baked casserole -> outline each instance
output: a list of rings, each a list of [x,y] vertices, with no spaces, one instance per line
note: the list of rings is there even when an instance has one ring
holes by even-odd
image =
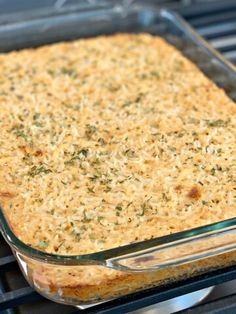
[[[145,34],[119,34],[54,44],[34,49],[27,49],[0,55],[0,127],[0,204],[12,229],[18,238],[28,245],[48,253],[71,256],[97,252],[181,231],[235,217],[236,203],[236,107],[233,101],[175,48],[161,38]],[[61,294],[78,297],[82,300],[103,298],[116,282],[116,289],[132,291],[148,283],[152,284],[167,277],[164,270],[163,275],[143,274],[135,275],[94,266],[91,272],[84,272],[85,266],[70,271],[68,267],[60,271],[60,276],[56,276],[55,269],[38,264],[34,274],[38,286],[53,290],[61,289]],[[178,273],[178,268],[171,271]]]

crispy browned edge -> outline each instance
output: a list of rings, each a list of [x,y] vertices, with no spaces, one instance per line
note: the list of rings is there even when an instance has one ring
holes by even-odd
[[[193,277],[200,274],[232,265],[236,263],[236,252],[234,251],[200,260],[176,266],[170,267],[153,272],[145,272],[137,273],[119,272],[111,278],[105,278],[98,284],[68,284],[65,278],[65,284],[57,284],[55,278],[47,275],[47,265],[41,266],[41,270],[44,269],[47,280],[46,282],[44,281],[45,277],[41,277],[35,276],[35,270],[37,273],[37,264],[38,262],[24,258],[28,267],[28,280],[36,287],[39,292],[52,298],[77,303],[75,302],[88,303],[111,299],[117,297],[125,295],[156,286],[159,286],[179,280]],[[55,272],[60,272],[60,266],[55,266]],[[90,271],[94,266],[90,266],[91,268],[83,271]],[[70,267],[68,267],[68,272],[70,272]],[[83,268],[83,266],[76,266]]]

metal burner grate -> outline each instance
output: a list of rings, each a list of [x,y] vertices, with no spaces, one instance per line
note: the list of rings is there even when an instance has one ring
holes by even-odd
[[[105,303],[86,310],[81,311],[69,306],[60,305],[45,299],[28,286],[20,271],[13,255],[11,251],[0,235],[0,313],[5,314],[34,314],[55,313],[59,314],[88,313],[125,313],[178,296],[207,287],[231,280],[236,278],[236,267],[231,267],[187,280],[180,283],[151,289]],[[162,5],[164,4],[174,9],[187,19],[190,24],[204,37],[212,43],[212,45],[225,55],[230,61],[236,64],[236,0],[224,0],[200,1],[202,0],[164,1],[150,0],[149,3]],[[216,308],[218,313],[236,313],[236,294],[192,309],[180,312],[193,314],[204,313],[216,313]],[[19,11],[39,9],[39,1],[35,7],[36,1],[16,0],[11,2],[16,4],[15,9]],[[1,8],[0,17],[0,23],[7,20],[6,16],[13,14],[9,5],[10,2],[6,0],[2,0],[0,4]],[[41,7],[51,5],[50,10],[52,10],[53,4],[61,2],[52,0],[48,1],[45,0],[40,2]],[[76,1],[68,1],[68,6],[75,5]],[[4,15],[4,7],[7,14],[8,15]]]
[[[218,1],[220,0],[207,3],[203,1],[195,1],[193,5],[186,7],[177,9],[181,15],[185,17],[188,22],[204,37],[217,49],[228,59],[233,63],[236,64],[236,0]]]
[[[34,291],[27,283],[23,276],[13,255],[10,249],[2,237],[0,235],[0,314],[22,314],[26,313],[39,314],[44,314],[46,311],[59,314],[75,313],[75,309],[73,307],[60,305],[45,299]],[[17,307],[17,309],[13,308]]]

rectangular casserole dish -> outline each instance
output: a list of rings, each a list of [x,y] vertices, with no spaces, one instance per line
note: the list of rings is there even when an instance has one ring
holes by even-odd
[[[92,254],[76,256],[67,256],[48,254],[28,246],[19,240],[12,231],[2,210],[0,213],[1,232],[11,247],[28,282],[40,293],[46,297],[55,301],[79,306],[107,300],[151,287],[189,277],[214,269],[234,264],[236,260],[236,219],[229,220],[158,238]],[[236,100],[236,74],[233,66],[215,51],[203,40],[183,21],[173,13],[148,6],[134,4],[124,7],[120,6],[97,8],[96,10],[80,11],[47,17],[47,15],[23,22],[0,26],[0,51],[7,51],[46,44],[70,39],[122,32],[135,33],[146,32],[160,36],[179,49],[186,57],[194,62],[211,80],[224,89],[232,99]],[[62,285],[62,279],[71,276],[74,272],[93,277],[93,281],[81,287],[74,276],[72,284]],[[115,280],[103,282],[100,275],[101,271],[114,274]]]

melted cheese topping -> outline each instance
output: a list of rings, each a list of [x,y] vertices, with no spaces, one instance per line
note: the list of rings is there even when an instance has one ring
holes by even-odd
[[[117,35],[56,44],[35,49],[30,49],[0,55],[0,128],[0,203],[16,235],[27,244],[48,252],[72,255],[98,251],[207,224],[235,216],[236,202],[236,150],[235,146],[236,132],[236,108],[234,103],[177,50],[160,38],[144,34],[138,35],[121,34]]]

